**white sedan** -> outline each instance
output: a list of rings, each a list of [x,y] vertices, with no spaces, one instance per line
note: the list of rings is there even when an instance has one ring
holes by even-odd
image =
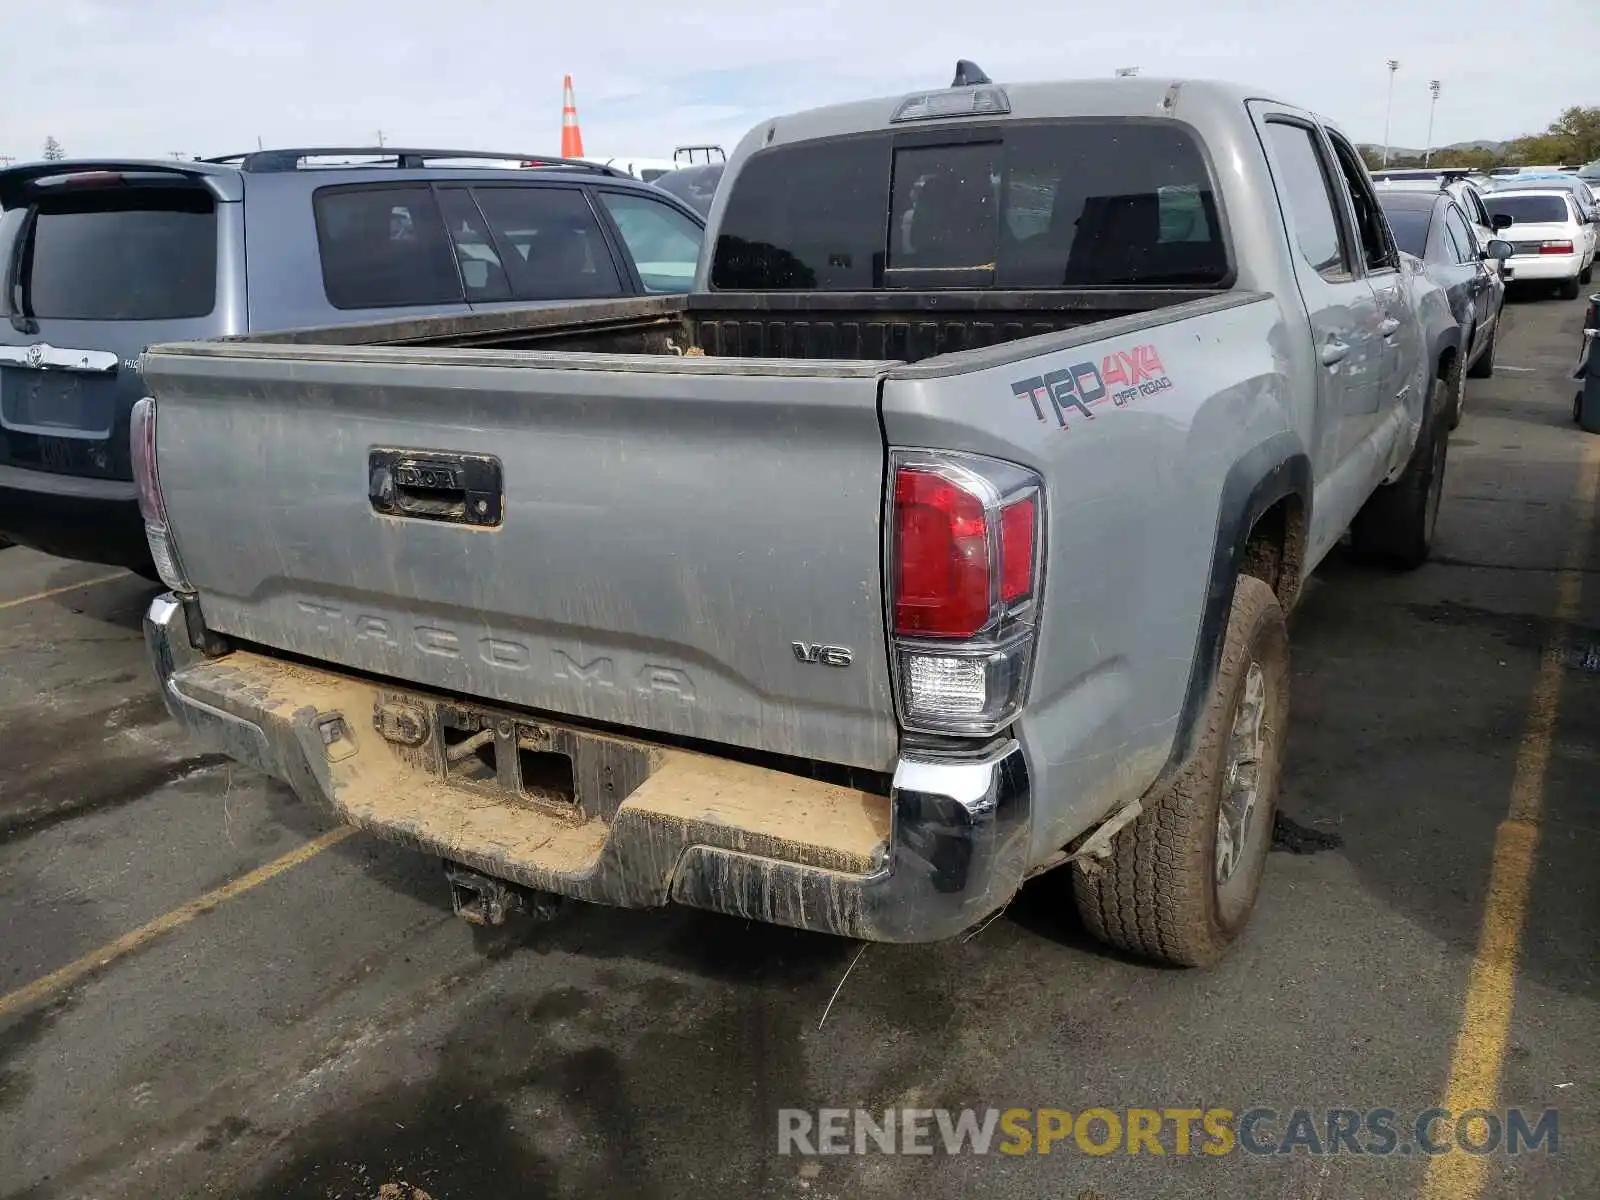
[[[1577,298],[1581,285],[1589,283],[1596,251],[1597,226],[1584,217],[1571,193],[1565,190],[1522,190],[1495,192],[1484,198],[1491,217],[1510,216],[1513,223],[1499,234],[1512,244],[1514,252],[1511,262],[1518,282],[1545,280],[1556,283],[1563,299]]]

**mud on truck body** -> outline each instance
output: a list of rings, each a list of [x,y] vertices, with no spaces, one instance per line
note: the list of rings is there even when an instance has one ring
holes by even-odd
[[[1001,86],[969,76],[958,87],[827,108],[762,122],[730,158],[693,293],[154,347],[134,431],[147,530],[169,592],[152,603],[145,630],[166,704],[192,732],[371,832],[444,858],[464,914],[482,921],[565,897],[633,907],[672,903],[860,938],[919,942],[953,936],[1001,908],[1032,874],[1067,868],[1086,924],[1113,945],[1175,963],[1211,962],[1244,927],[1265,866],[1288,715],[1287,614],[1309,572],[1348,530],[1358,552],[1404,569],[1427,558],[1445,465],[1442,391],[1459,335],[1437,290],[1395,248],[1353,145],[1315,115],[1235,86],[1145,78]]]

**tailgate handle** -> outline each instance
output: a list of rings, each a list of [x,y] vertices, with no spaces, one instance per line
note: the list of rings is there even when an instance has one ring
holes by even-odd
[[[381,448],[370,450],[368,463],[369,497],[373,510],[383,515],[483,527],[501,525],[504,505],[503,473],[500,461],[493,456],[443,451]]]

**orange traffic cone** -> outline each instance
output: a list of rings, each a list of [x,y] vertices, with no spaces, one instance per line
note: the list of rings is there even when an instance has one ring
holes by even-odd
[[[564,77],[563,92],[563,103],[561,127],[561,157],[566,158],[581,158],[584,154],[582,138],[576,111],[572,77],[568,74]]]

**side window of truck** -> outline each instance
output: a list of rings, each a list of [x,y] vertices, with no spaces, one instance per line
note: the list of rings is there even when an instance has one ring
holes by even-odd
[[[598,221],[583,190],[572,187],[488,185],[474,188],[474,196],[500,251],[499,257],[506,270],[513,298],[526,300],[615,297],[625,291]]]
[[[341,310],[453,303],[463,301],[462,284],[434,193],[427,184],[332,187],[316,190],[313,199],[325,292],[330,303]]]
[[[1335,132],[1327,130],[1329,140],[1332,145],[1345,186],[1352,200],[1364,263],[1369,273],[1398,269],[1398,252],[1386,219],[1372,189],[1369,178],[1359,157],[1346,140]]]
[[[1279,193],[1286,209],[1291,230],[1306,262],[1327,279],[1349,278],[1351,267],[1333,183],[1313,129],[1298,123],[1275,120],[1267,122],[1266,131],[1271,145]]]

